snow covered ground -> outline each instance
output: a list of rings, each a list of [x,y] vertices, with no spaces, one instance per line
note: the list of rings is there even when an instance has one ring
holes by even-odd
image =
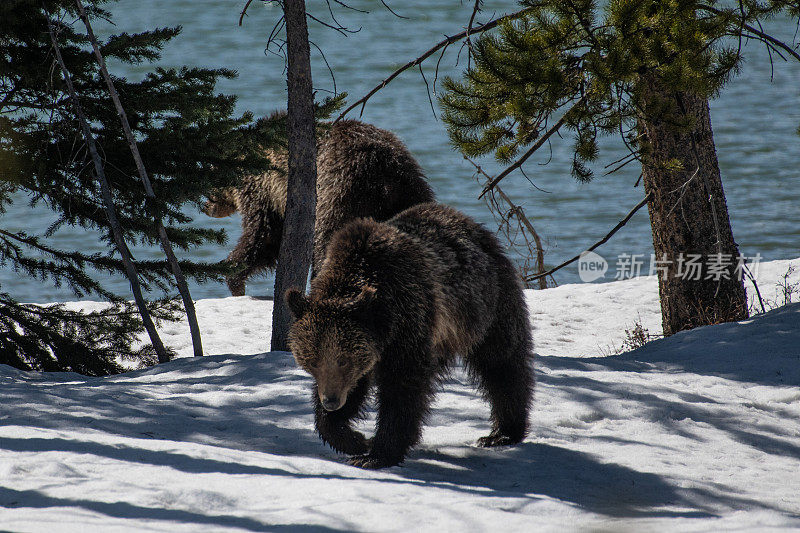
[[[740,323],[702,328],[652,342],[635,351],[614,355],[625,339],[625,330],[638,321],[652,333],[661,331],[655,278],[640,278],[614,283],[574,285],[527,293],[536,340],[538,382],[530,436],[522,445],[504,449],[476,449],[474,441],[488,432],[488,409],[459,371],[443,386],[421,443],[402,466],[378,472],[355,469],[320,443],[313,430],[308,398],[309,377],[297,369],[288,353],[267,353],[271,302],[247,297],[199,301],[197,307],[207,353],[216,354],[202,359],[184,358],[151,369],[105,378],[88,378],[73,374],[34,374],[0,366],[0,530],[19,531],[418,531],[576,531],[695,531],[800,529],[800,304],[789,305]],[[774,284],[787,269],[789,260],[762,264],[758,275],[763,296],[775,299]],[[187,327],[180,324],[161,328],[164,340],[184,356],[192,353]]]

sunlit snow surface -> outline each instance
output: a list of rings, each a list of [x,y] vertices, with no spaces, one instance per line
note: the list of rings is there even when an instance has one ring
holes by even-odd
[[[420,444],[401,466],[378,472],[355,469],[320,443],[313,430],[308,398],[309,380],[287,353],[267,353],[271,302],[247,297],[199,301],[197,307],[206,351],[213,355],[201,359],[185,358],[147,370],[105,378],[86,378],[78,375],[23,373],[0,364],[0,531],[390,531],[759,530],[800,528],[800,303],[787,306],[741,323],[702,328],[652,342],[640,350],[611,356],[637,320],[655,334],[661,323],[654,277],[612,283],[575,285],[527,293],[535,333],[537,384],[530,435],[521,446],[502,449],[476,449],[474,441],[488,432],[488,408],[459,370],[442,386]],[[192,354],[186,325],[162,326],[163,339],[183,356]],[[790,262],[763,264],[758,277],[764,298],[775,298],[774,284]]]

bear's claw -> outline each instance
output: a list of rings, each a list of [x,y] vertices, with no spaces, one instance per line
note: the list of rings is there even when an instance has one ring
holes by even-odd
[[[485,447],[508,446],[516,444],[520,442],[520,439],[515,439],[507,435],[499,434],[492,434],[478,439],[477,444],[480,447]]]
[[[366,469],[380,469],[398,465],[400,461],[390,461],[383,458],[366,454],[364,455],[359,455],[353,456],[348,459],[348,465]]]

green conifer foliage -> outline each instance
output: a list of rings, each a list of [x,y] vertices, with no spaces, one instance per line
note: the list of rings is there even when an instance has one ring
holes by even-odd
[[[680,272],[681,257],[693,253],[709,264],[713,256],[735,258],[740,254],[731,229],[712,131],[708,100],[714,97],[737,72],[742,60],[742,40],[757,39],[783,57],[800,60],[798,51],[761,30],[763,20],[781,14],[800,18],[800,2],[743,0],[736,2],[673,0],[611,0],[601,3],[590,0],[524,0],[521,5],[531,8],[519,18],[501,25],[498,34],[483,35],[474,46],[474,67],[467,70],[461,80],[447,79],[442,102],[452,142],[468,156],[492,153],[502,162],[515,161],[507,169],[516,169],[555,131],[563,126],[574,134],[572,175],[581,182],[593,179],[592,164],[599,155],[598,138],[604,135],[618,135],[631,152],[617,162],[619,167],[638,160],[641,164],[655,254],[670,266],[659,280],[664,335],[708,324],[746,319],[748,312],[743,280],[734,260],[728,260],[723,278],[692,280]],[[484,193],[507,174],[507,170],[495,178]]]
[[[658,78],[667,90],[684,91],[706,98],[714,97],[739,68],[742,58],[739,38],[753,38],[747,27],[782,13],[797,19],[800,14],[800,3],[785,1],[723,3],[680,0],[612,0],[601,3],[590,0],[523,0],[520,5],[533,9],[521,18],[502,24],[497,34],[485,34],[473,45],[474,66],[466,71],[461,80],[447,79],[441,101],[452,142],[469,157],[493,153],[500,162],[509,162],[526,146],[532,143],[562,112],[569,111],[565,127],[575,132],[573,176],[582,181],[592,180],[590,165],[598,156],[597,140],[600,135],[619,134],[633,151],[648,150],[635,131],[642,107],[642,79],[646,76]],[[689,124],[675,126],[690,128]]]
[[[187,203],[199,204],[210,189],[234,185],[243,174],[261,172],[270,168],[263,151],[281,135],[271,136],[279,128],[265,121],[255,124],[250,113],[235,114],[235,97],[215,92],[216,81],[232,78],[237,74],[229,69],[181,68],[177,69],[153,68],[141,81],[113,78],[156,193],[156,202],[147,202],[123,131],[72,0],[3,0],[0,9],[0,207],[21,199],[56,211],[57,221],[44,236],[5,231],[0,212],[0,264],[44,281],[71,288],[77,296],[97,295],[114,304],[108,310],[88,315],[71,312],[59,306],[45,308],[16,303],[12,287],[3,287],[0,296],[0,362],[28,370],[70,370],[94,375],[118,371],[120,359],[133,359],[146,364],[152,363],[152,349],[132,347],[142,323],[124,295],[111,294],[87,272],[87,267],[119,275],[123,272],[100,197],[100,189],[50,42],[47,17],[53,19],[61,50],[104,161],[105,172],[112,186],[116,209],[128,243],[158,243],[154,215],[161,216],[173,245],[184,250],[206,242],[224,242],[225,233],[194,225],[182,209]],[[100,44],[106,59],[133,64],[157,60],[163,47],[181,31],[178,27],[111,36]],[[61,250],[48,241],[53,231],[65,224],[98,230],[108,249],[107,253],[87,255],[78,250]],[[170,273],[165,261],[141,261],[136,264],[146,289],[170,290]],[[227,267],[182,260],[183,273],[199,281],[219,279]],[[90,20],[111,18],[107,0],[85,1]],[[175,318],[173,303],[151,302],[155,318]]]

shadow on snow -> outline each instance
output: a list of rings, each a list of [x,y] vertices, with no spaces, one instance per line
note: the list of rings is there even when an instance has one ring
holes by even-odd
[[[103,502],[85,499],[52,497],[35,490],[16,490],[0,487],[0,506],[12,509],[16,507],[35,508],[79,508],[114,518],[167,521],[208,527],[213,526],[235,528],[257,532],[272,532],[327,533],[347,531],[320,525],[288,524],[269,524],[245,517],[218,515],[209,515],[183,510],[139,506],[124,502]]]
[[[149,438],[192,442],[277,455],[340,458],[322,446],[313,429],[308,396],[309,378],[296,369],[289,355],[276,353],[247,357],[231,355],[181,360],[154,368],[104,379],[60,374],[53,377],[2,371],[0,397],[7,408],[0,424],[55,429],[88,429],[134,439]],[[764,384],[799,385],[797,348],[800,344],[800,304],[779,309],[743,324],[724,325],[682,333],[618,357],[583,359],[542,356],[539,364],[551,371],[538,375],[540,383],[568,391],[570,399],[602,412],[601,400],[610,396],[637,402],[642,418],[667,425],[683,417],[704,421],[728,433],[734,439],[768,454],[800,457],[800,447],[779,437],[781,428],[764,425],[754,428],[743,427],[732,411],[728,417],[709,411],[716,401],[696,393],[665,388],[655,380],[636,391],[624,383],[594,379],[590,373],[599,370],[658,374],[675,370]],[[733,491],[675,487],[667,478],[603,460],[594,455],[544,443],[527,442],[514,448],[493,450],[470,448],[460,457],[421,448],[412,453],[404,466],[369,478],[369,483],[418,484],[483,496],[513,498],[508,505],[520,507],[545,498],[567,502],[592,512],[619,517],[707,517],[721,509],[772,508],[768,505],[733,495]],[[107,444],[58,438],[1,438],[0,448],[14,452],[57,451],[91,454],[120,461],[170,467],[188,473],[253,474],[293,478],[364,479],[361,472],[353,468],[352,474],[311,474],[197,457],[178,452],[149,450],[134,443]],[[265,524],[249,518],[205,515],[188,511],[140,507],[132,504],[51,497],[36,491],[0,488],[0,505],[8,507],[79,507],[117,518],[145,518],[235,527],[251,530],[335,531],[327,527]],[[472,423],[472,414],[437,408],[432,414],[460,423]],[[227,393],[222,401],[211,404],[191,396],[208,392],[209,385]],[[279,388],[258,395],[260,384]],[[677,394],[677,400],[664,399],[665,393]]]

